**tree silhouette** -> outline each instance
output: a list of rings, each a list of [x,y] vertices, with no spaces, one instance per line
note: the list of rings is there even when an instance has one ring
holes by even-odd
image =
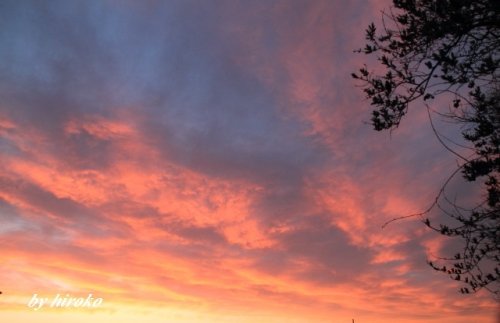
[[[392,130],[398,127],[409,108],[419,104],[427,109],[432,129],[442,145],[456,156],[459,162],[429,208],[421,213],[404,217],[420,215],[426,225],[444,236],[461,238],[464,247],[461,251],[447,258],[441,258],[445,265],[428,262],[436,270],[449,274],[453,279],[463,282],[462,293],[475,292],[483,288],[499,296],[500,263],[500,102],[499,66],[500,62],[500,2],[496,0],[394,0],[390,10],[382,13],[381,27],[370,24],[366,31],[367,46],[357,51],[376,57],[382,73],[371,72],[366,65],[351,76],[361,82],[363,90],[373,107],[371,122],[375,130]],[[471,182],[482,181],[483,197],[473,208],[466,208],[449,199],[445,193],[447,185],[460,172],[464,180]],[[442,135],[434,126],[432,115],[437,115],[460,126],[465,145],[461,145]],[[434,224],[425,215],[435,208],[453,220],[454,225]],[[442,100],[438,102],[448,102],[446,109],[435,110],[428,104],[439,96]]]

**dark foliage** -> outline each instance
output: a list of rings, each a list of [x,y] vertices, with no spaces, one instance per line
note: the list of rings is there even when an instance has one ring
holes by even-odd
[[[473,154],[466,157],[447,145],[434,127],[430,111],[429,116],[434,132],[442,144],[459,158],[460,164],[450,177],[460,173],[467,182],[482,181],[485,198],[472,208],[459,207],[458,202],[448,200],[444,194],[448,181],[442,188],[431,208],[419,215],[426,215],[434,206],[455,220],[457,226],[439,224],[434,226],[429,219],[423,219],[426,225],[445,236],[462,238],[464,245],[463,251],[450,258],[442,258],[447,262],[446,266],[429,263],[435,269],[447,273],[454,279],[465,283],[461,293],[475,292],[483,288],[499,296],[500,268],[500,94],[499,72],[500,58],[500,2],[496,0],[394,0],[390,11],[384,13],[380,30],[372,23],[366,30],[367,45],[358,52],[376,56],[384,71],[380,74],[369,72],[367,65],[351,75],[362,82],[364,91],[374,109],[371,120],[375,130],[392,130],[398,127],[409,108],[419,104],[431,111],[428,103],[439,96],[450,103],[445,112],[435,112],[461,127],[464,140],[469,144],[467,149]]]

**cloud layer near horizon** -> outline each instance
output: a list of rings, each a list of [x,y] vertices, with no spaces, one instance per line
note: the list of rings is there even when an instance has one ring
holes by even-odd
[[[495,320],[495,304],[485,295],[470,299],[456,293],[458,286],[426,266],[426,259],[441,253],[444,243],[414,220],[379,229],[386,220],[425,209],[455,161],[436,144],[422,111],[413,111],[393,137],[372,131],[364,122],[369,118],[369,106],[348,76],[367,58],[353,55],[352,50],[363,43],[363,26],[375,19],[386,3],[359,1],[192,2],[188,1],[101,1],[5,2],[0,3],[0,220],[0,276],[8,302],[1,305],[0,314],[15,311],[12,318],[25,322],[26,302],[32,294],[93,293],[105,298],[117,316],[128,306],[138,306],[154,316],[165,310],[180,310],[197,322],[251,322],[250,314],[262,322],[350,321],[353,316],[364,322],[462,322]]]

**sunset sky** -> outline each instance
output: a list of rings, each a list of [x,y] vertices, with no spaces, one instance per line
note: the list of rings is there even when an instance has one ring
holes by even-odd
[[[364,45],[364,29],[371,21],[380,21],[381,10],[391,4],[383,0],[267,1],[12,1],[0,1],[0,314],[0,321],[12,323],[39,322],[137,322],[336,323],[437,322],[444,323],[497,322],[497,303],[486,291],[469,297],[459,294],[460,284],[428,267],[426,260],[448,255],[457,245],[426,229],[418,217],[382,226],[389,219],[425,210],[457,164],[456,157],[445,151],[432,133],[425,108],[416,105],[395,132],[375,132],[368,123],[371,109],[360,88],[349,75],[373,59],[352,51]],[[42,308],[37,311],[27,305],[34,294],[52,299],[58,293],[84,298],[90,293],[105,300],[100,308]],[[470,195],[472,190],[460,180],[449,183],[457,197]]]

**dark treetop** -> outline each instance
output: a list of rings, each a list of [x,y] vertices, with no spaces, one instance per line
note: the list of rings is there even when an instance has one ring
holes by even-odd
[[[471,293],[483,288],[499,296],[500,275],[500,190],[499,185],[500,175],[500,85],[499,81],[500,45],[500,0],[395,0],[389,11],[383,13],[381,27],[377,29],[373,22],[366,30],[367,45],[359,51],[376,57],[384,72],[374,73],[365,66],[351,75],[362,82],[364,92],[374,108],[371,120],[375,130],[396,129],[411,106],[427,107],[432,127],[439,141],[459,159],[459,167],[451,171],[451,176],[443,186],[431,207],[419,215],[425,215],[436,207],[457,225],[431,224],[430,219],[422,219],[426,225],[443,235],[462,239],[463,249],[450,257],[442,259],[447,265],[430,263],[434,269],[447,273],[454,279],[464,283],[461,293]],[[477,202],[475,207],[465,208],[445,197],[446,184],[459,172],[467,182],[481,181],[484,189],[483,200]],[[453,148],[442,137],[432,123],[431,111],[461,127],[466,147]],[[438,111],[432,110],[429,103],[439,95],[449,106]]]

